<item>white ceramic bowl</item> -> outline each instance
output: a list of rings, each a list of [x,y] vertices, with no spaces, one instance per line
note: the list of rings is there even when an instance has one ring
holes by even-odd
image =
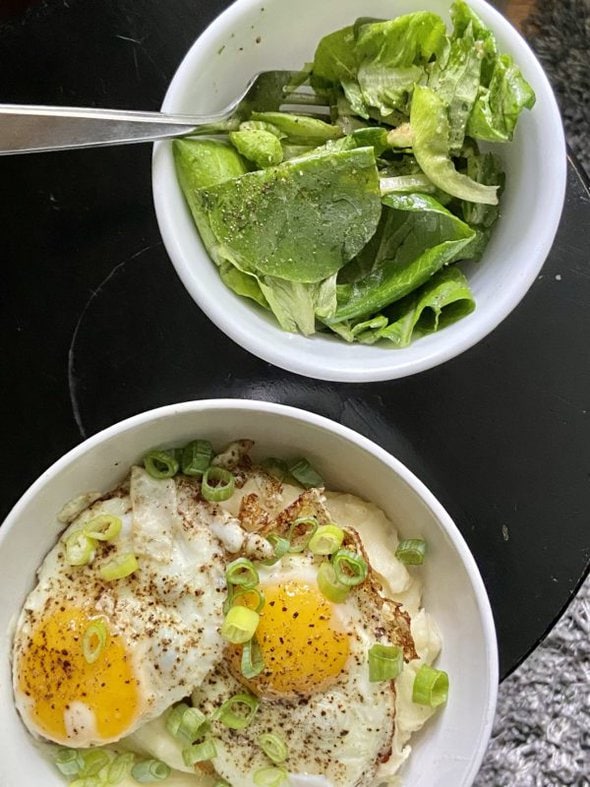
[[[203,247],[176,179],[170,143],[157,143],[153,159],[153,186],[156,214],[166,249],[186,289],[209,318],[235,342],[259,357],[289,371],[320,379],[356,382],[396,379],[431,368],[463,352],[487,335],[516,307],[536,278],[551,248],[562,210],[566,179],[566,152],[560,116],[549,83],[531,50],[512,26],[484,0],[471,0],[472,9],[495,31],[500,50],[511,53],[537,94],[535,109],[522,113],[513,143],[497,147],[506,167],[507,185],[502,201],[502,214],[483,259],[467,271],[477,306],[472,314],[441,332],[419,339],[407,348],[398,350],[382,346],[347,345],[344,341],[317,335],[310,338],[283,332],[272,316],[226,288]],[[419,9],[435,10],[448,20],[449,0],[302,0],[295,5],[288,0],[237,0],[204,32],[189,51],[172,80],[162,110],[179,113],[203,113],[220,110],[242,91],[250,77],[262,70],[280,68],[297,69],[312,58],[317,43],[323,35],[351,23],[358,16],[388,18]]]
[[[63,783],[51,764],[41,756],[17,716],[12,699],[9,658],[11,627],[28,592],[34,584],[36,569],[57,538],[55,515],[66,501],[87,490],[108,490],[118,484],[127,468],[152,447],[180,444],[196,436],[208,437],[217,446],[246,435],[255,440],[258,456],[306,455],[324,476],[329,487],[358,494],[380,505],[404,536],[421,535],[428,541],[428,558],[422,569],[425,607],[434,615],[442,631],[444,643],[439,665],[449,672],[451,683],[449,702],[415,738],[414,751],[403,772],[405,787],[468,787],[475,777],[490,735],[495,708],[498,674],[497,652],[493,620],[486,594],[477,566],[455,524],[430,492],[404,465],[364,437],[328,419],[297,409],[265,402],[233,400],[208,400],[166,406],[125,420],[88,439],[50,467],[20,499],[0,529],[0,784],[4,787],[59,787]]]

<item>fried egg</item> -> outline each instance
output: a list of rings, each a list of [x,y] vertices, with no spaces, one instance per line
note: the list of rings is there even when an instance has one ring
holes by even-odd
[[[172,479],[154,480],[141,468],[133,467],[129,482],[97,501],[75,518],[39,568],[37,585],[26,600],[15,630],[13,657],[13,685],[16,704],[25,725],[36,736],[71,747],[84,747],[117,741],[188,694],[221,659],[224,645],[218,631],[223,619],[222,605],[225,594],[224,551],[208,525],[212,517],[208,504],[198,498],[193,485]],[[85,566],[68,565],[65,544],[70,535],[101,514],[115,515],[123,521],[121,532],[115,540],[98,542],[93,560]],[[138,569],[125,578],[106,581],[99,576],[101,567],[114,556],[131,552],[137,557]],[[97,621],[105,637],[97,659],[84,654],[84,636]]]
[[[335,604],[324,597],[317,585],[317,573],[321,560],[310,553],[288,554],[273,566],[259,568],[260,584],[265,600],[256,634],[265,666],[260,676],[247,681],[240,673],[240,648],[229,645],[224,663],[218,665],[192,694],[193,704],[209,716],[234,695],[247,690],[258,697],[261,703],[249,727],[236,731],[216,723],[212,731],[218,752],[212,763],[219,775],[233,785],[255,785],[254,772],[270,764],[257,741],[266,732],[280,735],[288,746],[288,757],[284,765],[291,784],[331,785],[335,787],[368,784],[377,773],[380,763],[391,756],[395,726],[396,691],[394,681],[369,682],[368,651],[375,642],[401,644],[408,659],[416,657],[407,614],[380,594],[378,577],[370,570],[366,581],[352,590],[345,602]],[[312,514],[325,522],[328,515],[317,489],[304,492],[267,527],[280,532],[295,516]],[[349,547],[362,551],[361,541],[351,529],[346,536]]]

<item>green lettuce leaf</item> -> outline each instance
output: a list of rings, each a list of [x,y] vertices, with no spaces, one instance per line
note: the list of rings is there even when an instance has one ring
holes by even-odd
[[[321,282],[313,283],[304,283],[288,281],[269,276],[260,278],[260,287],[269,305],[283,329],[290,332],[300,332],[307,336],[314,333],[316,329],[316,318],[328,318],[334,313],[336,306],[336,273]]]
[[[283,155],[283,151],[281,143],[275,134],[263,129],[246,129],[229,133],[229,139],[234,146],[243,157],[254,163],[256,167],[261,168],[277,165],[282,161]]]
[[[450,128],[445,102],[429,87],[417,86],[414,92],[411,109],[410,122],[413,134],[413,149],[414,155],[422,170],[434,184],[451,195],[463,200],[493,205],[497,204],[496,187],[480,184],[458,171],[450,157]]]
[[[202,188],[217,185],[239,177],[249,171],[246,163],[232,145],[225,141],[201,138],[175,140],[173,144],[173,152],[178,180],[204,245],[215,263],[220,264],[221,258],[217,250],[217,243],[214,235],[211,231],[206,215],[196,194]]]
[[[321,152],[314,156],[291,160],[274,167],[248,173],[227,183],[220,183],[193,193],[200,212],[205,218],[218,246],[218,254],[246,272],[275,277],[301,283],[318,282],[332,275],[361,250],[375,231],[380,217],[381,209],[378,179],[373,148],[358,148],[353,150],[333,153]]]
[[[461,258],[461,252],[475,237],[475,231],[430,196],[422,194],[405,195],[393,193],[383,196],[383,203],[387,207],[378,232],[371,242],[369,250],[364,250],[342,273],[337,288],[338,308],[328,324],[361,318],[365,319],[421,286],[437,271],[447,264]],[[372,267],[368,266],[371,253],[375,255]]]
[[[475,302],[467,281],[464,275],[456,265],[444,268],[433,276],[426,284],[399,303],[396,308],[397,315],[386,327],[378,329],[375,336],[359,335],[358,340],[372,343],[377,340],[386,339],[399,348],[407,346],[416,338],[437,331],[471,313],[475,307]]]
[[[316,118],[288,113],[276,112],[253,112],[251,116],[254,120],[266,122],[277,128],[283,134],[286,142],[301,145],[320,145],[328,140],[340,138],[343,134],[340,127],[329,124]]]
[[[535,102],[535,94],[510,56],[505,54],[496,58],[489,87],[481,86],[467,125],[467,134],[477,139],[495,142],[505,142],[512,139],[516,124],[523,108],[532,108]]]

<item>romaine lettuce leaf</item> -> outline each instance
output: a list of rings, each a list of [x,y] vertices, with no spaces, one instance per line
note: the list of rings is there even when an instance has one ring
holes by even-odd
[[[367,262],[362,253],[348,268],[343,269],[342,274],[349,280],[337,286],[338,307],[334,316],[327,324],[361,318],[365,319],[411,292],[426,282],[439,269],[461,257],[461,252],[475,236],[475,231],[430,196],[422,194],[405,195],[389,194],[383,197],[386,212],[379,228],[379,238],[373,238],[371,245],[376,252],[372,269],[367,270]],[[356,264],[358,274],[356,278],[351,270]]]
[[[294,282],[319,282],[337,271],[364,247],[376,229],[381,211],[379,184],[373,148],[358,148],[350,151],[319,153],[314,156],[291,160],[274,167],[248,173],[228,183],[221,183],[196,191],[193,196],[217,243],[219,254],[245,272],[276,277]]]
[[[481,86],[467,125],[467,134],[478,139],[496,142],[505,142],[511,140],[519,116],[523,108],[532,108],[535,102],[535,94],[509,55],[503,54],[496,59],[489,87]]]
[[[330,318],[336,309],[336,273],[321,282],[313,283],[306,283],[294,282],[267,276],[260,278],[260,287],[269,305],[283,329],[290,332],[300,332],[306,335],[312,335],[316,329],[316,318]]]
[[[276,135],[264,129],[243,129],[229,133],[229,139],[234,146],[242,156],[252,162],[259,168],[264,168],[282,163],[283,155],[283,150],[280,142]]]
[[[444,268],[433,276],[426,284],[399,303],[396,308],[397,316],[387,327],[378,329],[376,338],[362,333],[357,337],[359,341],[372,342],[385,338],[399,348],[409,345],[411,341],[423,335],[437,331],[471,313],[475,307],[475,302],[467,281],[464,275],[456,265]]]
[[[450,156],[450,128],[445,102],[429,87],[417,86],[414,91],[410,119],[413,136],[413,152],[422,170],[434,184],[451,195],[463,200],[493,205],[497,204],[497,187],[480,184],[463,174],[458,172]]]
[[[182,190],[202,240],[213,261],[219,265],[221,261],[215,237],[211,230],[200,201],[195,195],[201,188],[216,185],[238,177],[249,171],[246,163],[232,145],[225,141],[201,138],[174,140],[173,151],[177,176]]]

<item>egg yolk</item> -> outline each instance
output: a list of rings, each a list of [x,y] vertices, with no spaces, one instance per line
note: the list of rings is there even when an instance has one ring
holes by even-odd
[[[90,624],[98,619],[106,620],[81,609],[72,607],[60,607],[41,619],[33,629],[30,638],[17,663],[17,684],[30,703],[28,714],[43,736],[55,741],[72,744],[76,742],[76,729],[65,721],[82,704],[93,716],[95,737],[106,740],[120,737],[130,726],[138,715],[139,699],[138,687],[126,648],[120,636],[109,633],[103,648],[94,662],[89,663],[83,652],[84,634]]]
[[[306,695],[323,689],[336,679],[345,666],[349,653],[349,639],[347,634],[341,631],[333,618],[332,605],[320,592],[317,586],[298,581],[290,581],[286,583],[264,587],[265,603],[256,633],[263,657],[265,667],[264,672],[251,683],[262,694],[268,688],[273,694],[285,695],[302,694]]]

